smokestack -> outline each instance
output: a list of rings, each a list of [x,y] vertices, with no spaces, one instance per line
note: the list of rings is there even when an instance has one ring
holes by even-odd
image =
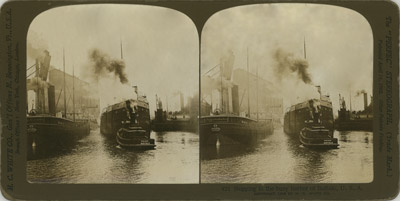
[[[232,104],[233,112],[234,114],[239,115],[239,92],[238,85],[234,85],[232,88]]]
[[[38,58],[36,58],[35,63],[35,77],[39,77],[40,62]]]
[[[181,110],[183,113],[184,109],[184,100],[183,93],[179,93],[180,95],[180,100]]]
[[[368,101],[367,94],[366,91],[364,94],[363,92],[364,98],[364,110],[366,110],[368,105]]]
[[[51,57],[48,51],[46,50],[45,49],[44,54],[42,61],[40,61],[40,69],[39,76],[40,76],[42,80],[47,81],[48,73],[49,70]]]
[[[48,100],[49,112],[50,114],[55,116],[56,115],[55,102],[55,87],[53,85],[49,85],[48,92]]]

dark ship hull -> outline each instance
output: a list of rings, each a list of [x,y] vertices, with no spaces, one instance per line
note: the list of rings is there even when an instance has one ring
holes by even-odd
[[[306,147],[313,148],[335,148],[338,146],[337,139],[333,137],[334,126],[332,104],[329,100],[310,99],[310,100],[291,106],[288,112],[285,113],[284,120],[284,132],[288,134],[292,137],[298,138],[301,144]]]
[[[240,144],[249,145],[254,144],[264,139],[273,132],[273,125],[271,121],[262,122],[258,122],[254,120],[248,118],[236,116],[222,115],[203,117],[200,119],[200,123],[201,145],[215,145],[219,143],[220,145],[235,144]]]
[[[135,100],[131,99],[107,107],[101,116],[100,131],[106,139],[114,141],[122,147],[129,148],[155,148],[154,140],[150,139],[150,118],[149,109],[147,101],[141,100]]]
[[[170,117],[167,113],[167,111],[162,110],[162,103],[160,99],[156,98],[157,100],[157,109],[155,112],[155,118],[152,120],[151,125],[151,129],[157,132],[174,131],[185,131],[194,132],[196,131],[198,127],[198,122],[196,117],[196,120],[192,117],[187,118],[182,117],[184,118],[179,118],[173,115]]]
[[[64,118],[60,118],[52,116],[27,116],[27,131],[28,139],[27,137],[28,158],[34,151],[48,152],[60,150],[70,147],[76,144],[78,140],[90,134],[90,129],[89,122],[85,121],[79,122],[75,122]]]
[[[155,132],[174,131],[195,131],[196,129],[196,124],[189,120],[166,120],[164,121],[153,121],[152,124],[152,130],[157,131]]]
[[[356,119],[352,120],[337,120],[335,125],[337,130],[340,131],[372,131],[373,129],[373,119]]]
[[[313,118],[311,116],[312,109],[309,103],[309,101],[317,99],[313,99],[291,106],[288,112],[285,113],[284,120],[284,132],[290,135],[297,137],[302,129],[306,126],[306,122]],[[321,125],[323,126],[331,132],[333,132],[334,128],[333,112],[332,107],[332,102],[323,100],[317,100],[320,101],[320,117]]]
[[[355,111],[347,110],[346,103],[343,97],[339,94],[339,102],[340,108],[338,111],[338,117],[335,122],[335,128],[340,131],[372,131],[373,129],[373,107],[372,98],[370,103],[368,106],[367,94],[365,91],[361,93],[365,94],[364,95],[364,110],[362,111]]]

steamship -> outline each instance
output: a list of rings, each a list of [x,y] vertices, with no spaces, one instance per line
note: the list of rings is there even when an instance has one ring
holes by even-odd
[[[100,126],[100,131],[105,137],[109,139],[114,140],[122,147],[127,148],[137,148],[150,149],[156,147],[154,140],[150,138],[150,133],[151,129],[150,125],[150,121],[149,104],[145,96],[140,96],[137,92],[137,87],[134,87],[135,91],[137,95],[137,99],[129,99],[109,106],[104,109],[101,115]]]
[[[35,107],[32,107],[30,111],[27,111],[27,141],[28,159],[31,159],[32,155],[40,152],[45,153],[49,153],[55,151],[64,149],[73,146],[76,142],[89,134],[90,130],[89,122],[84,120],[79,121],[74,119],[72,120],[65,118],[65,114],[60,116],[56,115],[55,92],[55,86],[47,82],[48,74],[50,63],[50,55],[48,51],[44,51],[45,55],[44,59],[40,62],[37,58],[35,65],[31,66],[27,71],[35,66],[34,72],[28,75],[27,84],[27,91],[31,90],[35,92]]]
[[[272,121],[258,121],[246,117],[242,117],[237,115],[219,115],[200,117],[200,123],[201,145],[214,145],[218,144],[222,145],[231,144],[239,144],[250,145],[255,144],[260,141],[264,139],[273,132]]]
[[[364,98],[364,109],[365,110],[356,112],[357,111],[347,110],[346,105],[344,98],[339,95],[339,98],[340,108],[338,112],[338,117],[335,121],[335,126],[337,130],[342,131],[360,130],[367,131],[372,131],[373,129],[373,108],[372,99],[371,97],[371,102],[368,106],[367,92],[363,92]],[[350,100],[350,105],[351,103],[351,98]]]
[[[172,115],[168,114],[168,111],[163,110],[162,102],[156,95],[156,106],[155,117],[152,121],[151,124],[152,130],[157,131],[155,132],[174,131],[195,131],[197,126],[197,121],[194,120],[194,117],[190,116],[189,118],[185,118],[185,115],[183,101],[183,96],[181,92],[180,94],[181,110],[179,114],[184,117],[177,117],[177,115]]]
[[[325,148],[335,148],[339,146],[337,139],[333,137],[334,124],[333,115],[332,104],[328,96],[321,96],[321,99],[311,99],[291,106],[284,116],[284,132],[294,137],[299,138],[301,144],[306,147]]]
[[[247,69],[247,86],[248,108],[247,115],[240,115],[239,90],[239,86],[230,82],[233,65],[233,55],[232,53],[231,59],[219,64],[220,68],[219,79],[220,87],[219,91],[221,108],[215,111],[210,115],[200,117],[200,133],[201,145],[225,145],[232,144],[253,145],[264,139],[269,135],[273,133],[273,124],[272,119],[259,120],[250,118],[249,73]],[[230,105],[232,105],[232,111],[230,112]],[[223,86],[225,82],[228,86]],[[209,114],[212,112],[205,112]],[[212,109],[212,104],[210,108]]]

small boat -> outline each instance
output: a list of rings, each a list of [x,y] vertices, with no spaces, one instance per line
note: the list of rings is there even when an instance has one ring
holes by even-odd
[[[117,142],[121,147],[125,148],[146,149],[152,149],[156,146],[155,143],[154,139],[150,139],[147,134],[147,131],[143,129],[140,127],[129,127],[127,128],[120,128],[117,133],[116,138]]]
[[[304,147],[311,148],[336,148],[339,146],[338,141],[338,139],[333,137],[333,135],[331,131],[320,124],[312,122],[307,122],[305,128],[301,129],[299,137],[301,143]]]

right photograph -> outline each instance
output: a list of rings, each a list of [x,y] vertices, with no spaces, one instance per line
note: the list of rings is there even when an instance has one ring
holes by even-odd
[[[368,183],[373,181],[373,63],[373,34],[368,21],[360,14],[350,9],[336,6],[296,3],[278,3],[233,7],[216,13],[205,23],[201,36],[201,81],[199,129],[200,135],[200,175],[201,183]]]

